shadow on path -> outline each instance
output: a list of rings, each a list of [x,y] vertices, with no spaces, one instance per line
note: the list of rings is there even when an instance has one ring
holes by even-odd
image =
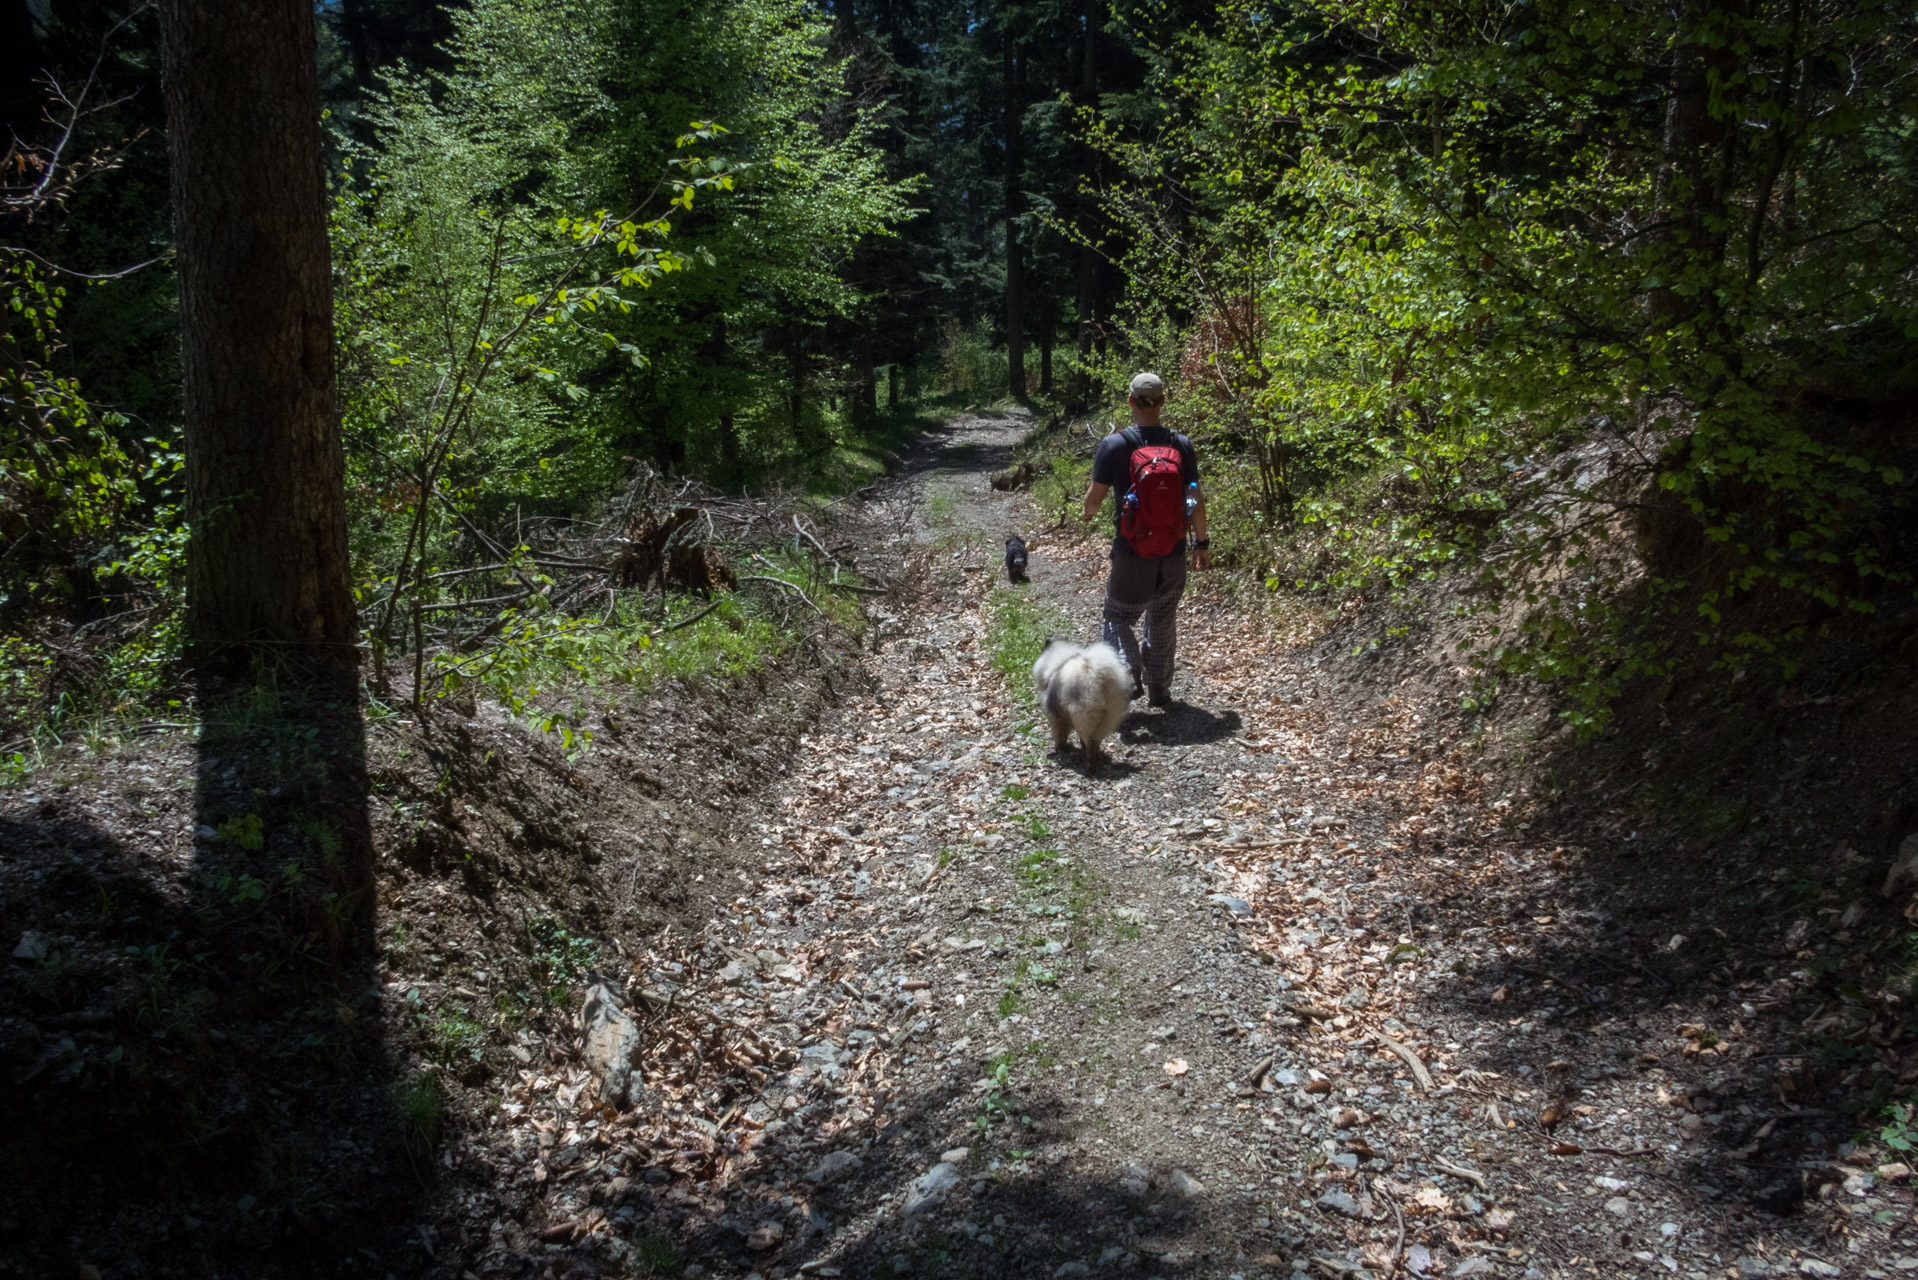
[[[356,689],[203,689],[196,736],[64,760],[32,783],[46,798],[0,817],[0,840],[8,850],[0,929],[33,945],[9,963],[0,997],[10,1079],[0,1150],[6,1209],[0,1252],[9,1274],[195,1274],[310,1275],[345,1264],[359,1250],[376,1246],[386,1269],[405,1256],[406,1207],[428,1170],[408,1150],[424,1151],[440,1114],[430,1082],[395,1091],[388,1083],[374,960],[372,869],[364,738]]]
[[[1240,731],[1244,722],[1237,711],[1214,712],[1183,702],[1176,702],[1164,711],[1132,711],[1121,724],[1120,737],[1129,745],[1188,746],[1219,742]]]

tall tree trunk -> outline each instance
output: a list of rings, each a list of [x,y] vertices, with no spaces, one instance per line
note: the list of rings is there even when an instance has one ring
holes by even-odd
[[[4,0],[0,5],[0,130],[25,142],[41,141],[44,129],[45,92],[39,80],[44,73],[33,12],[24,0]]]
[[[801,340],[797,336],[789,350],[789,411],[793,438],[800,439],[803,418],[806,365],[805,354]]]
[[[1096,322],[1094,313],[1097,260],[1096,252],[1089,243],[1079,246],[1076,264],[1076,288],[1075,311],[1077,322],[1077,351],[1083,380],[1089,359]],[[1093,212],[1089,207],[1084,213],[1081,228],[1082,234],[1091,237]]]
[[[887,365],[887,378],[888,386],[887,407],[889,411],[896,410],[900,399],[900,363],[896,360]]]
[[[1085,0],[1083,18],[1082,85],[1088,100],[1096,93],[1097,83],[1096,54],[1097,43],[1096,39],[1100,10],[1100,0]]]
[[[1022,250],[1017,238],[1016,221],[1021,209],[1022,146],[1021,121],[1023,108],[1019,62],[1014,37],[1009,27],[1003,32],[1004,132],[1005,169],[1004,188],[1006,266],[1004,297],[1007,333],[1008,387],[1014,398],[1026,395],[1024,360],[1024,279]]]
[[[873,352],[869,340],[862,340],[855,350],[855,377],[856,383],[852,404],[854,421],[860,425],[868,425],[877,417],[877,372]]]
[[[1711,112],[1712,85],[1727,83],[1737,64],[1727,25],[1734,15],[1724,0],[1687,0],[1681,9],[1674,38],[1662,160],[1655,181],[1655,216],[1663,228],[1650,238],[1663,283],[1651,292],[1650,307],[1654,319],[1669,324],[1695,314],[1705,293],[1681,294],[1669,287],[1673,279],[1723,254],[1728,161],[1729,118]]]
[[[731,366],[731,354],[726,318],[723,311],[715,314],[711,332],[700,353],[700,358],[707,368],[720,372],[722,383],[719,393],[723,398],[730,399],[724,372]],[[721,458],[720,470],[722,478],[729,481],[738,478],[742,470],[742,447],[733,412],[722,412],[717,420]]]
[[[1041,350],[1041,362],[1040,393],[1050,394],[1053,388],[1052,360],[1053,334],[1051,326],[1043,326],[1039,339]]]
[[[1083,406],[1089,402],[1091,383],[1089,367],[1095,320],[1094,310],[1097,273],[1097,253],[1093,246],[1097,213],[1096,199],[1088,194],[1082,200],[1079,218],[1079,229],[1082,241],[1077,251],[1075,313],[1077,324],[1078,385],[1074,389],[1075,399]],[[1097,90],[1096,34],[1099,14],[1099,0],[1085,0],[1083,22],[1082,106],[1096,106]],[[1081,178],[1088,176],[1095,159],[1091,148],[1081,146],[1080,151]]]
[[[372,69],[374,54],[371,44],[372,36],[368,13],[371,0],[341,0],[341,32],[348,46],[353,68],[355,87],[363,92],[372,87]]]
[[[192,532],[185,575],[189,656],[201,668],[240,674],[262,653],[290,656],[307,668],[339,670],[356,666],[357,619],[350,586],[341,435],[335,402],[333,328],[313,5],[305,0],[165,0],[162,9],[165,92],[182,309],[187,518]]]

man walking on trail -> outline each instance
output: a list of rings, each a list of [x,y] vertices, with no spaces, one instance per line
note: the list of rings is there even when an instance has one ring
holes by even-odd
[[[1194,567],[1204,571],[1209,563],[1206,511],[1194,449],[1189,439],[1159,424],[1167,393],[1164,381],[1155,373],[1141,372],[1131,380],[1128,397],[1132,427],[1105,437],[1098,447],[1080,519],[1093,522],[1109,490],[1116,492],[1115,515],[1118,533],[1112,546],[1101,638],[1123,654],[1134,676],[1134,699],[1146,692],[1152,707],[1168,706],[1176,647],[1176,613],[1186,583],[1188,531]],[[1143,617],[1143,644],[1133,633]]]

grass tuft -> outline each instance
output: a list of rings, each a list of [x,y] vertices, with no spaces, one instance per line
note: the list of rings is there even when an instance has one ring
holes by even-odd
[[[1032,595],[1011,587],[996,587],[989,598],[988,644],[992,667],[1022,686],[1049,637],[1067,631],[1068,623],[1062,615]]]
[[[429,1150],[437,1141],[445,1122],[445,1100],[438,1077],[430,1073],[419,1073],[408,1078],[396,1091],[394,1098],[402,1139],[408,1150],[418,1156]]]

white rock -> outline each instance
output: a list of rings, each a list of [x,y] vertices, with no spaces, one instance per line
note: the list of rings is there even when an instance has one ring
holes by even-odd
[[[910,1219],[941,1203],[962,1180],[956,1166],[942,1162],[910,1184],[903,1212]]]
[[[1246,917],[1252,915],[1252,907],[1242,899],[1221,893],[1216,893],[1208,896],[1207,901],[1212,904],[1223,907],[1234,916]]]
[[[643,1038],[637,1025],[618,1004],[612,992],[602,984],[594,984],[586,992],[581,1012],[581,1022],[584,1034],[583,1055],[587,1066],[598,1079],[600,1098],[619,1106],[627,1105],[632,1100],[634,1084],[640,1079],[639,1065],[643,1049]]]
[[[1616,1215],[1625,1216],[1630,1214],[1632,1210],[1631,1202],[1622,1196],[1609,1199],[1604,1206],[1607,1211]]]
[[[1171,1194],[1180,1199],[1191,1199],[1203,1194],[1206,1189],[1203,1183],[1183,1169],[1174,1169],[1168,1179],[1168,1188]]]
[[[1091,1270],[1084,1262],[1076,1261],[1071,1261],[1060,1265],[1053,1274],[1054,1280],[1070,1280],[1075,1277],[1083,1277],[1091,1275]]]
[[[18,943],[11,953],[13,958],[34,961],[44,960],[48,954],[48,946],[41,935],[30,930],[23,932]]]
[[[1805,1258],[1800,1261],[1799,1266],[1800,1272],[1806,1275],[1825,1278],[1841,1276],[1841,1267],[1813,1258]]]
[[[1623,1191],[1630,1186],[1630,1182],[1609,1176],[1598,1176],[1593,1179],[1594,1184],[1603,1189],[1611,1191]]]
[[[963,1164],[969,1156],[970,1152],[968,1147],[961,1146],[943,1152],[941,1156],[941,1163],[953,1165]]]

